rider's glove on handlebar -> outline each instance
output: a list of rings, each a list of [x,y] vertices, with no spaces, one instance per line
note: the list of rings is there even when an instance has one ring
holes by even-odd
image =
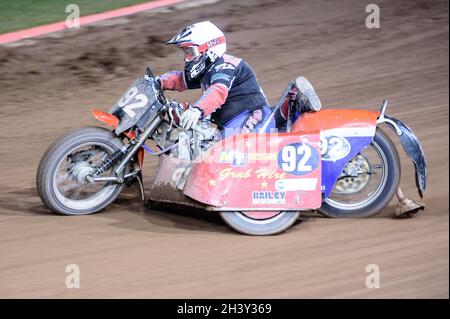
[[[190,106],[187,110],[182,113],[180,120],[180,126],[185,129],[188,130],[195,127],[196,126],[198,121],[202,115],[202,112],[198,107],[194,106]]]

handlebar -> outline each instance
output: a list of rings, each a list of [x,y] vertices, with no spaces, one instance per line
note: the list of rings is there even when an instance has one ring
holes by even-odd
[[[147,66],[146,69],[146,74],[151,77],[154,78],[155,78],[155,77],[152,71],[150,66]]]
[[[159,93],[160,101],[162,104],[166,104],[168,102],[167,99],[164,94],[162,89],[160,89],[158,93]],[[153,71],[152,71],[150,66],[147,66],[146,69],[146,75],[154,79],[155,79],[155,77]]]

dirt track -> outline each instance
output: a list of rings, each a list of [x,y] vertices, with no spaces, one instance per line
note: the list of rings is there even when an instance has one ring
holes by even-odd
[[[164,13],[144,13],[102,24],[38,39],[35,44],[16,47],[0,46],[0,173],[0,297],[44,297],[204,298],[395,297],[449,297],[449,210],[448,49],[448,2],[442,1],[377,1],[381,8],[381,29],[365,29],[365,4],[356,1],[239,1],[232,0],[202,7]],[[305,218],[283,235],[260,238],[237,235],[226,227],[219,218],[204,212],[167,208],[156,211],[146,210],[137,199],[135,190],[129,190],[104,212],[92,216],[64,217],[51,214],[42,206],[36,192],[34,181],[37,164],[45,149],[56,137],[76,127],[95,124],[88,111],[92,106],[107,109],[149,63],[159,73],[181,66],[177,54],[161,43],[186,24],[209,18],[226,32],[230,53],[243,57],[251,63],[266,93],[273,103],[289,81],[301,74],[312,80],[326,108],[343,107],[377,109],[384,96],[389,98],[388,113],[407,122],[422,141],[429,165],[429,177],[426,197],[427,209],[416,218],[405,220],[393,220],[394,201],[381,215],[371,219],[343,220],[320,218]],[[402,185],[407,194],[416,197],[413,167],[400,151],[403,166]],[[79,264],[81,271],[81,289],[67,289],[64,284],[66,264]],[[365,266],[378,263],[381,270],[381,289],[365,289]],[[155,162],[148,158],[144,176],[150,176]],[[200,92],[191,92],[187,97],[191,102]]]

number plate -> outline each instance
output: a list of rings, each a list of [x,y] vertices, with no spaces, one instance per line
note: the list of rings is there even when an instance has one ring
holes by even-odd
[[[116,129],[116,134],[119,134],[135,125],[144,115],[150,118],[154,118],[157,114],[161,106],[156,97],[153,81],[153,78],[140,78],[134,82],[114,105],[109,112],[119,117],[119,125]],[[149,116],[148,112],[153,113]]]

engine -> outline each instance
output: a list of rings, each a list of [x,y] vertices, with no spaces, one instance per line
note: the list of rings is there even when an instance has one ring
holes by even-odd
[[[158,128],[152,137],[161,149],[165,149],[170,148],[170,156],[176,157],[181,159],[190,160],[196,160],[200,159],[202,154],[209,149],[222,138],[221,133],[211,122],[209,118],[200,120],[202,121],[192,130],[186,131],[176,126],[171,126],[169,122],[163,122]]]

